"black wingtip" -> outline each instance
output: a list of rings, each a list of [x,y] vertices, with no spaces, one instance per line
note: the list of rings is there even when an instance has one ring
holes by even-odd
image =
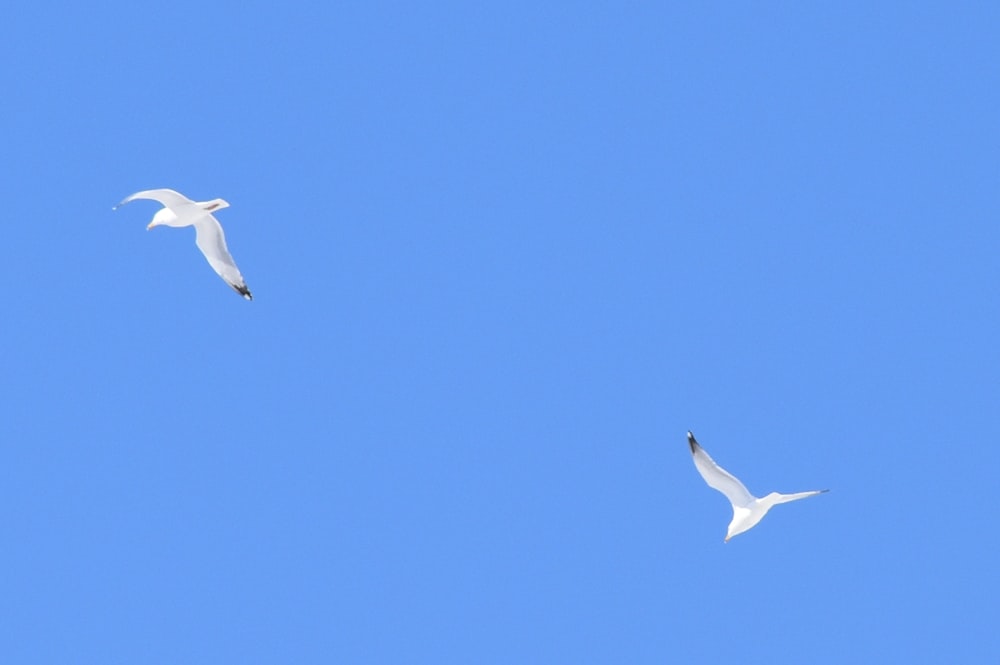
[[[229,284],[233,289],[244,298],[249,301],[253,300],[252,294],[245,284],[243,285]]]
[[[691,431],[688,431],[687,434],[688,442],[692,453],[694,453],[699,445]]]

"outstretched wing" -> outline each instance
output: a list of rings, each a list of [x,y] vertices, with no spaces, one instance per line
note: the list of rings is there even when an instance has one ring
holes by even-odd
[[[194,202],[176,191],[168,188],[146,190],[138,192],[129,196],[123,200],[112,209],[115,210],[131,201],[138,199],[145,199],[154,200],[171,209],[180,207],[186,204],[193,204]]]
[[[828,492],[830,490],[825,489],[823,490],[810,491],[788,494],[772,493],[769,497],[774,504],[785,503],[811,497],[820,494]]]
[[[194,223],[196,231],[196,244],[217,274],[242,296],[248,300],[252,300],[252,295],[227,248],[222,227],[211,214],[204,216]]]
[[[756,500],[739,480],[719,466],[698,443],[690,430],[687,435],[695,466],[708,485],[724,494],[735,507],[746,507]]]

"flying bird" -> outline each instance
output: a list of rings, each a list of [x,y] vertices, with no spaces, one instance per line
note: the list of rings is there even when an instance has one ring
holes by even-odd
[[[725,542],[737,535],[747,531],[759,523],[771,508],[776,505],[814,496],[829,491],[825,490],[810,491],[791,494],[782,494],[773,492],[761,498],[754,497],[740,481],[718,465],[698,443],[690,430],[687,435],[695,466],[708,485],[725,495],[731,502],[734,514],[726,535]]]
[[[135,199],[147,199],[157,201],[166,207],[156,212],[147,230],[160,225],[174,227],[194,226],[196,231],[196,244],[217,274],[232,288],[247,300],[252,300],[252,295],[227,248],[223,229],[212,213],[223,208],[229,207],[229,203],[220,198],[202,202],[192,201],[176,191],[166,188],[141,191],[133,194],[114,206],[113,211]]]

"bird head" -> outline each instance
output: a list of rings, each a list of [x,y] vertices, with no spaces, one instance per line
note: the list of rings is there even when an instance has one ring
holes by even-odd
[[[168,224],[171,217],[176,218],[176,216],[167,208],[163,208],[157,212],[147,227],[147,231],[155,227],[164,224]]]

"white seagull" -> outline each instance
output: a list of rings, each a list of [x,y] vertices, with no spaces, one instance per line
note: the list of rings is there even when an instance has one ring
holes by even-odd
[[[138,199],[154,200],[166,206],[155,214],[147,230],[160,225],[175,227],[194,226],[196,231],[196,244],[214,270],[226,283],[247,300],[252,300],[252,295],[227,248],[222,227],[211,213],[229,206],[228,202],[220,198],[204,202],[195,202],[173,190],[165,188],[141,191],[127,197],[112,209],[115,210],[129,202]]]
[[[726,535],[725,542],[737,535],[747,531],[759,523],[771,508],[776,505],[814,496],[829,491],[825,490],[810,491],[791,494],[782,494],[773,492],[761,498],[754,497],[740,481],[718,465],[697,442],[690,430],[687,435],[695,466],[708,485],[724,494],[732,504],[734,514]]]

